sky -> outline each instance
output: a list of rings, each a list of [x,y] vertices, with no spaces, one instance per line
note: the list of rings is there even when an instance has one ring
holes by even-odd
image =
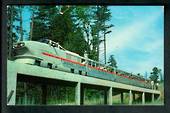
[[[162,6],[109,6],[110,11],[112,16],[108,24],[112,24],[115,26],[109,30],[113,31],[111,33],[106,35],[106,46],[107,60],[109,56],[113,54],[117,62],[117,65],[119,69],[136,74],[139,73],[143,75],[147,72],[149,74],[152,70],[152,68],[156,66],[164,71],[164,7]],[[30,13],[27,9],[23,14],[23,23],[24,27],[28,32],[30,29],[30,23],[29,19],[30,17]],[[103,51],[101,51],[100,55],[102,59],[103,57]],[[100,50],[104,49],[102,48],[102,46]]]
[[[163,6],[110,6],[109,8],[111,12],[112,16],[111,20],[108,22],[116,26],[110,29],[112,32],[106,36],[106,48],[107,58],[112,54],[113,54],[117,62],[117,64],[118,68],[123,70],[126,71],[134,73],[139,73],[143,75],[147,72],[149,75],[152,70],[152,68],[156,66],[164,71],[164,10]]]

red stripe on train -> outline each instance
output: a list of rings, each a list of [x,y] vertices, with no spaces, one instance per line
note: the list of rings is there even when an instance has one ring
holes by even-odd
[[[44,52],[42,54],[47,56],[55,58],[69,62],[80,65],[81,66],[85,66],[85,64],[82,64],[78,62],[68,59],[54,55]],[[114,72],[107,71],[103,69],[101,69],[97,67],[93,67],[89,65],[87,66],[90,68],[91,68],[101,71],[111,74],[113,74],[124,77],[129,79],[133,79],[134,78],[129,78],[129,77],[123,74],[119,74]],[[146,81],[140,80],[137,81],[144,82]],[[136,80],[137,80],[137,79],[136,78]]]

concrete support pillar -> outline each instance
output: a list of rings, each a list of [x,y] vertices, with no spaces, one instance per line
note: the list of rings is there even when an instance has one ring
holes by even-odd
[[[144,106],[145,102],[145,93],[143,91],[142,96],[142,103]]]
[[[18,71],[17,67],[14,63],[10,63],[10,64],[11,65],[7,64],[7,70],[8,68],[7,73],[7,104],[10,105],[15,105],[16,103],[16,94],[17,80],[17,69]],[[16,67],[17,68],[14,68],[12,67]]]
[[[132,95],[132,91],[130,89],[129,94],[129,105],[132,105],[133,99]]]
[[[154,102],[154,93],[152,93],[152,102]]]
[[[80,82],[78,82],[75,89],[75,99],[76,105],[80,105],[80,102],[81,98],[80,100],[81,97],[80,92],[81,94],[81,90],[80,86],[81,88],[80,84],[81,86]]]
[[[121,103],[122,105],[124,100],[123,99],[123,92],[121,92]]]
[[[110,87],[108,91],[108,97],[107,95],[108,99],[108,105],[112,105],[112,87]]]
[[[112,87],[108,87],[110,88],[105,89],[104,96],[104,104],[112,105]]]

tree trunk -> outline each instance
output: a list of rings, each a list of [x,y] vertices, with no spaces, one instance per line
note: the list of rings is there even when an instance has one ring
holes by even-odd
[[[12,56],[12,52],[13,40],[12,32],[13,24],[13,6],[11,6],[11,12],[10,19],[9,28],[10,30],[9,31],[8,44],[8,57],[10,60]]]
[[[32,40],[33,32],[33,28],[34,16],[34,12],[32,12],[32,19],[30,20],[32,20],[30,24],[30,40]]]
[[[21,36],[19,41],[23,41],[23,31],[22,22],[23,24],[22,15],[22,6],[20,6],[20,36]]]

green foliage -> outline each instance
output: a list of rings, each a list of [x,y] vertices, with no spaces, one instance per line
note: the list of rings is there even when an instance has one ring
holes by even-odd
[[[155,66],[152,70],[150,77],[150,80],[153,81],[154,81],[154,83],[158,82],[158,79],[159,75],[158,77],[159,71],[160,70],[156,67]]]
[[[20,18],[19,20],[20,14],[24,11],[20,10],[25,8],[30,11],[31,15],[31,27],[29,40],[34,40],[36,41],[42,38],[47,38],[60,43],[62,46],[70,51],[77,53],[83,56],[85,51],[87,51],[88,55],[89,58],[95,60],[99,61],[99,45],[102,43],[103,39],[101,39],[109,28],[113,26],[109,25],[106,25],[106,22],[110,19],[111,15],[110,11],[108,10],[107,6],[58,6],[50,5],[46,6],[44,5],[40,6],[26,6],[22,7],[18,6],[8,7],[8,12],[9,28],[10,30],[12,25],[13,27],[13,36],[16,39],[21,38],[19,37],[23,35],[18,35],[23,33],[20,28],[21,27],[16,24],[12,24],[15,22],[20,22],[21,25],[22,23]],[[14,12],[11,16],[11,9]],[[12,17],[12,21],[10,18]],[[22,41],[22,36],[21,39]]]
[[[69,8],[66,6],[61,7],[60,11],[64,11],[66,12],[64,14],[60,14],[58,7],[52,6],[39,6],[38,9],[34,18],[34,22],[33,37],[32,39],[34,40],[38,40],[42,38],[46,37],[56,42],[58,42],[65,48],[73,52],[77,53],[81,55],[84,55],[84,51],[86,50],[87,46],[86,42],[83,35],[83,31],[79,28],[76,28],[76,26],[72,17],[72,15],[74,7]],[[66,9],[68,11],[65,11]]]
[[[41,6],[41,7],[39,6],[35,12],[34,10],[35,15],[33,23],[34,23],[33,32],[32,40],[38,40],[45,37],[49,37],[50,33],[49,30],[50,22],[49,24],[50,20],[50,16],[51,16],[50,14],[54,15],[52,13],[48,13],[52,10],[53,7],[54,9],[54,6]]]
[[[93,51],[94,49],[97,53],[97,59],[94,59],[98,61],[99,59],[99,45],[105,40],[100,38],[104,37],[102,38],[104,38],[106,33],[109,28],[113,27],[113,25],[106,25],[106,23],[109,19],[110,21],[111,15],[110,10],[106,7],[108,6],[98,6],[94,7],[95,11],[94,9],[94,14],[93,19],[94,17],[94,22],[91,26],[91,34],[93,38],[92,41]]]
[[[82,34],[80,30],[79,28],[73,35],[73,33],[69,33],[68,36],[73,38],[70,38],[65,42],[63,46],[68,50],[72,51],[82,56],[84,55],[84,51],[86,50],[87,46],[85,39],[84,39]]]
[[[8,5],[7,8],[7,20],[8,18],[7,25],[7,35],[8,51],[8,58],[11,59],[12,55],[12,47],[13,43],[17,41],[19,39],[23,40],[22,39],[24,31],[22,28],[22,13],[23,7],[19,6]]]
[[[8,30],[7,28],[8,39],[13,39],[11,40],[16,41],[17,38],[18,40],[18,34],[16,33],[19,33],[19,25],[13,24],[19,21],[19,8],[15,6],[10,5],[8,6],[7,7],[7,15],[8,21],[7,22],[7,26]],[[12,33],[12,37],[11,35]]]
[[[114,55],[110,55],[108,63],[109,63],[109,67],[110,66],[117,68],[117,63],[114,57]]]
[[[104,90],[95,89],[89,88],[85,88],[84,91],[84,105],[99,105],[104,104]]]

